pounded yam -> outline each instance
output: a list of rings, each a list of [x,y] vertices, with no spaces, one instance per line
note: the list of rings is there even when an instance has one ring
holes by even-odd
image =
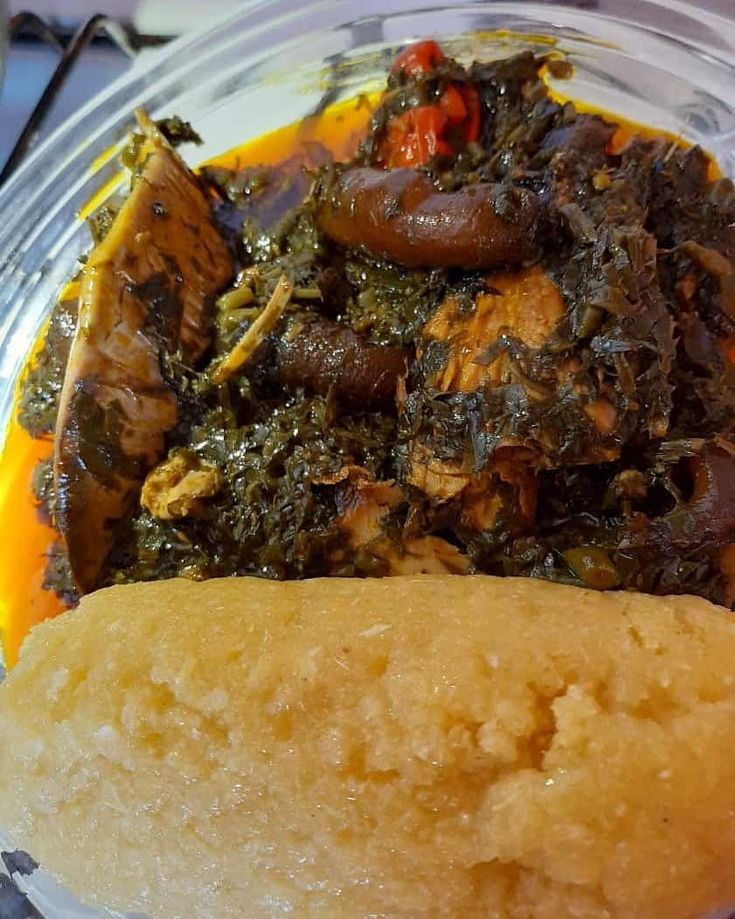
[[[281,583],[253,580],[173,581],[114,588],[83,599],[80,609],[35,628],[0,692],[0,826],[86,900],[165,917],[366,916],[513,919],[698,919],[735,901],[735,619],[700,599],[593,593],[530,580],[407,576],[388,580],[321,580]]]

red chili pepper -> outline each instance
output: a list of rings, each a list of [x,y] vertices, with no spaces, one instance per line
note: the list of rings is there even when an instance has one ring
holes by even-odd
[[[438,65],[447,59],[438,44],[432,40],[427,40],[410,45],[397,55],[392,67],[392,72],[402,72],[409,77],[417,76],[435,69]]]
[[[455,152],[446,138],[448,128],[453,128],[452,137],[467,143],[476,141],[479,137],[481,108],[479,95],[475,87],[465,84],[450,84],[443,91],[436,105],[419,106],[389,120],[386,135],[379,150],[379,159],[388,169],[403,166],[414,167],[425,165],[433,156],[442,155],[450,156]],[[432,71],[447,58],[435,41],[427,40],[408,46],[397,56],[392,68],[393,72],[400,72],[411,79]]]
[[[461,123],[467,116],[467,109],[461,93],[454,85],[449,85],[441,97],[439,103],[441,109],[451,123]]]
[[[391,118],[388,123],[385,135],[378,148],[378,162],[386,168],[392,168],[405,165],[405,150],[408,134],[408,127],[403,116]]]
[[[477,142],[480,133],[481,111],[480,97],[475,87],[469,85],[465,85],[459,88],[459,91],[462,96],[467,112],[467,120],[464,133],[466,143]]]
[[[417,167],[425,164],[435,155],[452,155],[452,149],[442,137],[447,124],[447,118],[437,106],[419,106],[391,119],[388,126],[387,135],[380,151],[380,161],[389,168],[406,167]]]
[[[446,127],[446,117],[437,106],[421,106],[411,110],[408,114],[413,116],[412,123],[418,160],[420,164],[427,163],[434,155],[452,155],[452,148],[442,137]]]

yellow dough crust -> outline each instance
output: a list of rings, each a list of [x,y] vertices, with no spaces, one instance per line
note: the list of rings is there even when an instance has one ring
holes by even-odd
[[[104,590],[84,599],[79,609],[36,627],[26,642],[19,663],[0,687],[0,828],[86,901],[171,919],[246,917],[444,917],[501,919],[700,919],[735,900],[735,618],[701,599],[590,592],[533,580],[429,576],[276,583],[249,578],[140,584]]]

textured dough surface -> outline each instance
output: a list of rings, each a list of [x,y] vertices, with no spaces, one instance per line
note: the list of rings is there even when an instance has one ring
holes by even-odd
[[[113,588],[83,599],[80,609],[35,628],[23,649],[20,662],[0,688],[0,826],[83,898],[170,919],[279,916],[372,917],[481,917],[491,919],[698,919],[735,901],[735,619],[700,599],[593,593],[532,580],[425,577],[276,583],[257,580],[173,581]]]

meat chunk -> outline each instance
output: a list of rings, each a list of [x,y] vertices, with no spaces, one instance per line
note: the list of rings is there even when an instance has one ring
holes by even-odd
[[[151,471],[144,482],[141,494],[141,503],[153,516],[163,520],[169,520],[188,516],[197,513],[205,499],[213,496],[220,490],[222,483],[222,475],[217,467],[201,460],[197,454],[190,450],[180,448],[173,451],[170,456]]]
[[[292,389],[302,387],[310,392],[325,395],[332,392],[339,405],[345,410],[366,411],[389,408],[395,402],[398,379],[407,374],[409,355],[408,349],[397,346],[384,346],[369,342],[345,325],[326,319],[302,316],[291,321],[283,334],[276,334],[271,337],[270,346],[261,356],[262,373],[266,379]]]
[[[55,437],[54,476],[56,495],[56,525],[64,539],[74,580],[81,593],[94,589],[113,541],[112,527],[131,508],[146,473],[164,454],[164,436],[177,422],[177,402],[163,375],[162,358],[179,350],[184,361],[195,362],[209,345],[209,308],[215,294],[229,279],[234,269],[230,253],[213,224],[210,206],[194,175],[155,129],[150,127],[143,149],[144,161],[131,192],[104,240],[93,250],[85,266],[81,286],[79,321],[64,379]]]
[[[347,539],[349,551],[366,550],[388,576],[427,574],[467,574],[472,566],[470,560],[464,553],[441,537],[435,535],[413,536],[403,533],[387,533],[386,523],[404,499],[403,489],[394,482],[375,480],[367,470],[353,466],[343,468],[342,476],[337,478],[340,488],[338,526]],[[344,560],[345,552],[338,549],[333,560],[338,565]]]
[[[509,450],[531,470],[577,464],[614,461],[621,453],[621,393],[571,335],[572,311],[552,275],[539,264],[516,271],[492,273],[484,278],[484,289],[470,301],[462,293],[450,294],[424,326],[417,348],[419,371],[416,384],[406,397],[400,421],[406,438],[404,480],[424,491],[432,501],[446,501],[460,494],[477,472],[492,471],[500,455]]]
[[[363,248],[372,255],[386,258],[406,266],[482,268],[519,264],[535,256],[539,203],[536,194],[521,187],[481,184],[464,187],[452,193],[438,192],[429,177],[413,169],[383,170],[360,166],[330,174],[317,191],[317,218],[322,231],[339,245]]]
[[[431,380],[440,391],[474,391],[486,383],[508,382],[509,368],[506,350],[492,348],[503,334],[534,350],[543,346],[565,313],[565,305],[559,289],[539,265],[519,271],[494,274],[488,278],[489,292],[478,295],[472,310],[464,312],[458,300],[449,297],[422,330],[425,339],[444,342],[448,349],[446,364]]]

